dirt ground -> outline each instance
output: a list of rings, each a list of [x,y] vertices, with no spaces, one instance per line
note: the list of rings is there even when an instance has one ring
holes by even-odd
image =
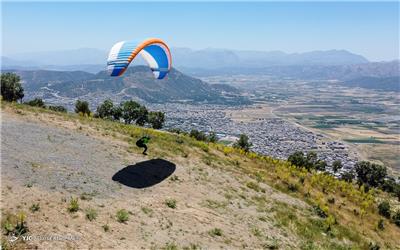
[[[34,240],[24,241],[20,238],[15,244],[43,249],[69,249],[79,248],[102,249],[157,249],[170,246],[211,249],[257,249],[279,245],[281,249],[296,248],[299,244],[299,239],[278,226],[274,214],[282,202],[301,210],[307,207],[303,202],[279,192],[264,184],[260,184],[265,191],[261,193],[249,188],[244,184],[250,179],[241,174],[214,168],[205,164],[199,159],[177,157],[151,161],[150,157],[141,155],[138,151],[132,152],[126,142],[95,133],[95,129],[74,123],[61,122],[57,117],[29,114],[18,114],[11,110],[3,109],[1,115],[1,160],[2,214],[25,212],[29,234],[35,237],[56,236],[73,236],[68,240]],[[129,210],[129,220],[123,223],[117,221],[116,214],[119,209]],[[79,210],[73,214],[67,210],[72,197],[79,197]],[[265,200],[265,207],[260,210],[252,201],[251,197],[260,197]],[[86,214],[89,207],[97,212],[97,218],[91,221],[87,219]],[[148,170],[141,173],[128,172],[138,166],[150,166]],[[117,173],[127,170],[128,175],[118,182]],[[176,209],[166,205],[166,200],[176,200]],[[40,210],[34,212],[30,209],[33,204],[39,204]],[[169,166],[169,171],[155,171]],[[142,183],[141,178],[146,178],[151,181]],[[222,233],[215,233],[218,228]]]

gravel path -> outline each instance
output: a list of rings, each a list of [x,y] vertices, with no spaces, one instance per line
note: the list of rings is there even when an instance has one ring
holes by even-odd
[[[9,114],[2,112],[2,138],[1,142],[2,152],[2,177],[11,179],[19,184],[39,186],[46,190],[67,191],[73,193],[95,193],[101,196],[107,196],[112,194],[115,190],[119,188],[119,185],[111,179],[114,173],[125,166],[123,158],[115,148],[100,140],[97,140],[82,133],[46,125],[30,121],[23,121]]]

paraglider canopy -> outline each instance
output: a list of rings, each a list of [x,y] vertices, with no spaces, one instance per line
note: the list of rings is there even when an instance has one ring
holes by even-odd
[[[155,79],[162,79],[166,76],[169,71],[171,67],[171,55],[170,51],[168,47],[161,39],[155,38],[150,38],[138,44],[132,41],[122,41],[115,44],[110,50],[107,62],[107,67],[108,71],[111,76],[121,76],[125,71],[133,59],[139,54],[143,57],[153,72]]]

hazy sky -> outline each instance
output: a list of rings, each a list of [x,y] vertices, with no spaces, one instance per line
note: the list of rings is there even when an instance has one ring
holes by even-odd
[[[2,2],[2,39],[3,55],[9,55],[15,53],[90,47],[108,50],[115,42],[122,40],[139,40],[149,37],[158,37],[163,39],[172,47],[187,47],[196,49],[209,48],[221,48],[247,50],[281,50],[285,52],[302,52],[314,50],[345,49],[364,56],[373,61],[399,59],[399,2],[341,2],[319,3],[314,2],[280,3],[276,2],[236,3],[232,2],[208,3],[154,3],[129,3],[125,2],[113,3],[78,3],[20,3]]]

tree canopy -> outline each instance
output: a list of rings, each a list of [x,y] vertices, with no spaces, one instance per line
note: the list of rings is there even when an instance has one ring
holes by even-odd
[[[22,86],[20,81],[20,77],[17,74],[13,73],[4,73],[3,75],[2,73],[0,77],[1,81],[1,94],[2,98],[6,101],[16,101],[21,100],[21,102],[24,95],[24,90]]]

